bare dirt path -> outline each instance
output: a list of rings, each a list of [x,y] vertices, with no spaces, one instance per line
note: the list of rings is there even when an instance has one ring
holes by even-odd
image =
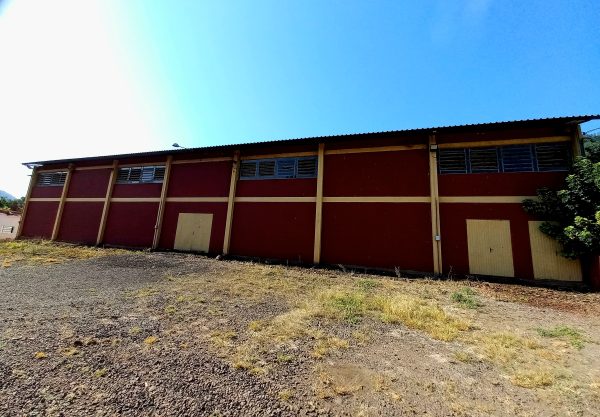
[[[0,358],[0,415],[334,415],[595,416],[600,408],[600,320],[598,313],[599,294],[582,294],[495,284],[394,279],[347,273],[223,261],[192,255],[113,251],[83,252],[69,248],[66,254],[46,248],[0,248]]]

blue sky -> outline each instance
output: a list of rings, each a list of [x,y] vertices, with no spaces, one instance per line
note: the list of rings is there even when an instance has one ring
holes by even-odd
[[[0,166],[0,189],[23,196],[28,182],[27,170],[19,166],[22,161],[163,149],[176,142],[187,147],[286,138],[580,114],[600,113],[600,6],[596,0],[547,1],[469,0],[359,1],[342,0],[254,1],[180,1],[56,0],[52,1],[8,0],[0,9],[0,112],[4,121],[0,125],[5,163]],[[589,123],[584,130],[600,127],[600,123]]]

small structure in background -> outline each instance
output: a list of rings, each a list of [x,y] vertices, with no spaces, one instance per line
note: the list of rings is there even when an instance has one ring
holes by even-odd
[[[21,216],[20,213],[13,212],[9,210],[0,210],[0,240],[11,239],[9,240],[15,239],[17,231]]]

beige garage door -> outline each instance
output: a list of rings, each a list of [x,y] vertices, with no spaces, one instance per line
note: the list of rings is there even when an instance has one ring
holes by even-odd
[[[174,247],[176,250],[202,252],[208,252],[209,248],[212,224],[213,214],[199,213],[179,213]]]
[[[510,222],[507,220],[479,220],[467,219],[468,254],[469,260],[469,269],[471,274],[490,275],[497,276],[514,277],[514,271],[510,230]]]
[[[551,279],[569,281],[581,281],[582,277],[581,266],[579,260],[570,260],[560,255],[560,244],[539,230],[539,227],[542,222],[536,221],[529,221],[529,233],[534,274],[535,279]]]

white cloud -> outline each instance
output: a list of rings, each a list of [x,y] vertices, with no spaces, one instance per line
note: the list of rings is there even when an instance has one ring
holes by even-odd
[[[118,18],[111,10],[111,2],[97,1],[35,1],[22,0],[8,3],[4,8],[0,22],[0,112],[2,119],[0,134],[3,162],[0,166],[0,187],[15,195],[22,195],[26,192],[28,171],[19,164],[28,161],[155,149],[161,147],[160,128],[154,124],[151,108],[145,100],[153,101],[135,75],[135,67],[128,55],[127,47],[118,28]]]

